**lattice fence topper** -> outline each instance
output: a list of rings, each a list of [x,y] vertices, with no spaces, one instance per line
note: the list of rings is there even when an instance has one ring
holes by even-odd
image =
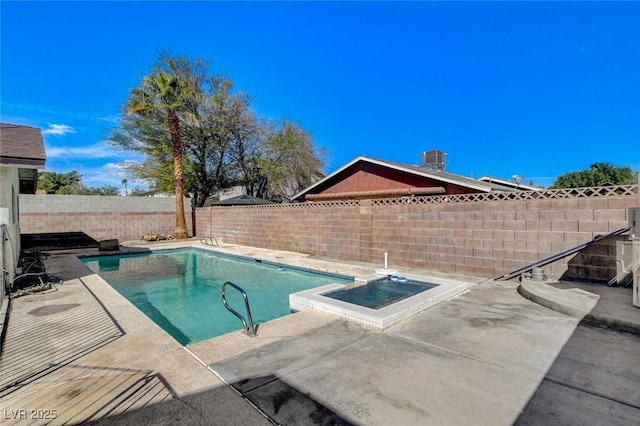
[[[233,206],[211,206],[210,209],[223,209],[223,210],[231,208],[254,209],[264,210],[265,209],[297,209],[313,207],[311,208],[320,208],[351,207],[356,207],[361,205],[360,200],[338,200],[336,201],[314,202],[274,204]]]
[[[620,186],[587,187],[534,191],[511,191],[483,193],[429,196],[380,199],[371,200],[372,205],[420,204],[460,203],[467,202],[490,201],[507,201],[530,200],[555,199],[578,198],[612,197],[633,196],[638,196],[638,185],[622,185]]]
[[[317,202],[311,202],[241,206],[216,206],[208,208],[215,209],[227,209],[232,208],[265,210],[266,209],[277,210],[286,209],[323,208],[350,207],[357,207],[365,204],[372,205],[426,204],[457,203],[491,201],[509,201],[555,199],[615,197],[638,196],[638,184],[626,185],[590,187],[559,189],[546,189],[538,191],[502,191],[483,193],[449,195],[407,196],[396,198],[386,198],[366,200],[344,200]]]

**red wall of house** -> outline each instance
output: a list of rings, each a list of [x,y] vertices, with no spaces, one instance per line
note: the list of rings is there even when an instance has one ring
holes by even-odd
[[[471,189],[435,180],[422,177],[370,163],[359,164],[359,167],[351,169],[337,175],[331,181],[327,182],[323,188],[318,188],[321,190],[320,194],[329,194],[359,191],[367,191],[423,187],[444,187],[447,195],[479,192]]]
[[[421,182],[417,182],[413,184],[403,182],[399,179],[395,179],[391,176],[384,176],[360,170],[355,173],[338,182],[333,186],[328,188],[322,192],[323,194],[349,192],[356,191],[370,191],[388,189],[394,189],[409,188],[417,186],[428,186]]]

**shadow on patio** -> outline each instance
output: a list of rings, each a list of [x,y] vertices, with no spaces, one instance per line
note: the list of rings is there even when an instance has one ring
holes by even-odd
[[[55,290],[14,300],[0,360],[0,395],[3,411],[3,424],[28,420],[51,420],[55,423],[82,422],[163,401],[174,396],[174,392],[161,375],[151,370],[128,368],[116,368],[100,365],[83,365],[82,358],[126,335],[122,328],[81,279],[65,285],[75,287],[72,292]]]

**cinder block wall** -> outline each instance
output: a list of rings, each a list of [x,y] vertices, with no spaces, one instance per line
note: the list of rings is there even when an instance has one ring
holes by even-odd
[[[165,235],[173,235],[175,228],[175,198],[166,197],[129,197],[107,196],[57,195],[36,195],[20,194],[19,201],[20,232],[23,234],[55,232],[83,232],[96,240],[115,239],[122,241],[140,240],[145,233],[157,233]],[[192,233],[190,200],[185,199],[185,213],[188,230]]]
[[[433,204],[408,203],[399,199],[373,202],[369,200],[343,202],[241,207],[213,207],[196,209],[198,236],[213,236],[228,243],[294,251],[343,260],[356,260],[383,264],[384,252],[388,252],[391,267],[410,267],[483,276],[491,279],[591,240],[596,237],[628,226],[628,208],[640,205],[638,196],[524,200],[514,201],[485,201]],[[615,275],[615,241],[617,237],[608,239],[546,267],[545,272],[552,278],[606,280]]]

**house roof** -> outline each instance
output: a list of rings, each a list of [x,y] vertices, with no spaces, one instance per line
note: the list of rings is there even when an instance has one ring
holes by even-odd
[[[495,189],[494,185],[484,182],[454,174],[423,167],[409,165],[362,156],[359,156],[319,181],[300,192],[292,197],[293,200],[303,197],[308,193],[313,193],[313,190],[319,187],[339,174],[359,162],[365,162],[378,165],[422,177],[452,184],[464,187],[481,192],[490,192]]]
[[[492,184],[496,184],[501,187],[506,187],[502,190],[524,190],[539,191],[543,189],[543,188],[531,185],[521,184],[523,183],[518,184],[512,181],[505,179],[498,178],[491,176],[482,176],[477,180]]]
[[[272,201],[259,198],[244,194],[225,199],[217,202],[211,203],[211,206],[226,206],[249,205],[275,204],[277,204]]]
[[[22,168],[31,168],[36,169],[44,167],[46,159],[46,154],[40,128],[4,123],[0,123],[0,165],[5,166],[12,166]]]

